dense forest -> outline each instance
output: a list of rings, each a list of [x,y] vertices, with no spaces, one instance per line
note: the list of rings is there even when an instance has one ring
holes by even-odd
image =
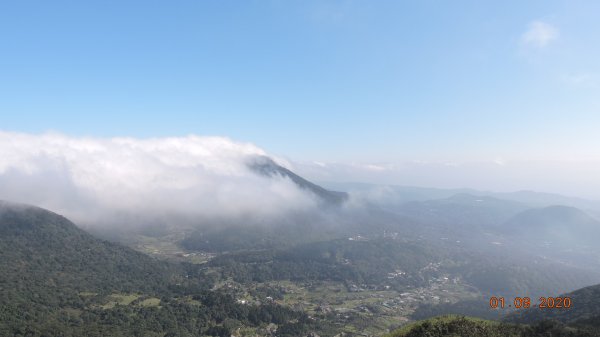
[[[212,260],[209,265],[220,268],[223,277],[231,277],[240,282],[254,281],[259,282],[270,280],[293,280],[297,281],[330,280],[358,284],[365,284],[382,287],[386,285],[411,286],[417,286],[426,282],[427,278],[431,276],[418,272],[434,259],[441,258],[441,252],[435,252],[425,247],[414,244],[406,244],[400,245],[390,240],[355,242],[344,239],[324,242],[319,242],[300,245],[280,250],[266,250],[227,254],[222,255]],[[388,279],[388,273],[398,269],[409,271],[401,281]]]
[[[316,322],[305,315],[272,303],[259,305],[241,304],[225,290],[213,291],[210,278],[202,277],[197,267],[190,265],[178,265],[159,261],[125,247],[97,239],[79,229],[66,219],[58,215],[38,208],[1,203],[0,211],[0,335],[7,336],[230,336],[233,330],[247,328],[264,329],[265,334],[274,333],[275,329],[267,330],[269,324],[277,324],[277,336],[294,336],[315,328]]]

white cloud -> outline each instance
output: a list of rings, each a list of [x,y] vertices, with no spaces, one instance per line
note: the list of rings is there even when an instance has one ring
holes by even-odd
[[[283,214],[287,211],[311,208],[314,204],[313,196],[298,188],[288,179],[262,177],[249,170],[245,163],[253,156],[267,154],[263,150],[251,144],[234,142],[226,138],[190,136],[186,137],[142,139],[130,138],[74,138],[59,134],[34,135],[8,132],[0,132],[0,199],[33,204],[59,212],[77,221],[88,222],[108,222],[107,214],[154,215],[175,214],[212,217],[252,215],[259,217]]]
[[[363,166],[364,168],[364,169],[372,171],[384,171],[387,169],[384,167],[379,165],[373,164],[367,164]]]
[[[529,24],[528,30],[521,36],[521,41],[524,45],[533,47],[542,48],[548,45],[549,43],[558,38],[559,34],[558,29],[550,24],[540,21],[534,21]]]
[[[504,166],[507,165],[507,161],[501,157],[498,157],[493,160],[494,163],[500,166]]]

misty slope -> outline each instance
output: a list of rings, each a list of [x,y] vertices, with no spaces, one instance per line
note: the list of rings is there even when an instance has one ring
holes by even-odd
[[[248,167],[258,174],[269,177],[277,175],[288,178],[295,183],[298,187],[311,192],[326,202],[333,203],[340,203],[346,200],[348,197],[347,193],[328,190],[301,177],[288,169],[279,165],[269,158],[265,156],[260,156],[249,162]]]
[[[531,323],[546,319],[552,319],[571,324],[591,325],[600,329],[600,284],[594,286],[586,287],[560,296],[571,298],[573,303],[571,309],[554,309],[540,310],[536,308],[524,311],[520,311],[507,317],[508,321],[524,323]]]
[[[219,251],[231,251],[243,249],[262,249],[339,238],[345,238],[356,235],[371,236],[387,233],[396,233],[404,238],[416,239],[422,237],[438,240],[442,237],[453,238],[464,241],[472,238],[476,243],[493,241],[486,237],[482,241],[483,231],[502,223],[511,217],[528,208],[520,203],[488,197],[475,196],[468,194],[459,194],[443,199],[410,202],[392,207],[386,207],[375,204],[357,206],[339,211],[330,209],[321,213],[290,213],[283,219],[279,219],[272,225],[258,225],[246,220],[235,223],[204,227],[188,235],[181,243],[184,248],[192,250]]]
[[[565,206],[552,206],[543,208],[530,209],[516,215],[510,219],[502,226],[502,230],[509,235],[518,235],[538,240],[547,241],[560,246],[574,246],[582,244],[595,244],[600,234],[600,222],[579,209]]]
[[[289,179],[301,189],[307,191],[317,197],[323,209],[317,210],[313,209],[306,211],[291,211],[282,216],[256,218],[251,215],[233,220],[210,220],[195,224],[195,230],[190,231],[179,243],[184,249],[215,252],[230,251],[238,251],[248,249],[261,249],[279,247],[329,238],[342,237],[347,235],[346,231],[340,231],[339,222],[348,222],[337,213],[336,209],[327,206],[339,205],[348,199],[348,194],[344,192],[330,191],[303,178],[276,163],[271,159],[265,156],[255,156],[247,164],[248,168],[255,173],[266,177],[281,177]]]
[[[393,210],[407,216],[426,222],[440,225],[461,226],[467,226],[471,230],[475,227],[487,227],[497,225],[507,220],[512,216],[526,209],[525,205],[516,202],[484,196],[478,196],[464,193],[460,193],[447,198],[423,201],[415,201],[403,204]]]

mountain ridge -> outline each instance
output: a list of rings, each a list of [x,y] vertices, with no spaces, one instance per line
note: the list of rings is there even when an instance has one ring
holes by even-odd
[[[266,156],[257,156],[248,161],[247,165],[253,172],[266,177],[280,176],[281,177],[290,179],[295,185],[304,190],[309,191],[327,203],[336,204],[340,204],[348,199],[348,194],[345,192],[331,191],[304,178],[298,175],[292,171],[278,164],[272,159]]]
[[[315,323],[308,321],[305,314],[273,303],[241,305],[228,290],[213,289],[213,283],[198,266],[160,261],[121,245],[98,239],[77,227],[69,220],[55,213],[33,206],[0,202],[0,336],[31,337],[59,336],[64,337],[121,337],[230,336],[237,328],[250,328],[265,336],[267,324],[274,323],[283,331],[290,331],[286,336],[293,336],[297,329],[312,329]]]

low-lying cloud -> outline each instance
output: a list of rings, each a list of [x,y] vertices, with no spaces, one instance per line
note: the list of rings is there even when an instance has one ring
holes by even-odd
[[[280,215],[286,212],[309,209],[315,206],[314,197],[284,177],[262,177],[248,169],[247,162],[254,157],[267,155],[263,150],[251,144],[235,142],[226,138],[191,136],[183,137],[140,139],[132,138],[75,138],[60,134],[52,133],[37,135],[9,132],[0,132],[0,199],[37,205],[58,212],[79,222],[90,224],[114,221],[116,216],[158,216],[172,214],[206,217],[266,217]]]

